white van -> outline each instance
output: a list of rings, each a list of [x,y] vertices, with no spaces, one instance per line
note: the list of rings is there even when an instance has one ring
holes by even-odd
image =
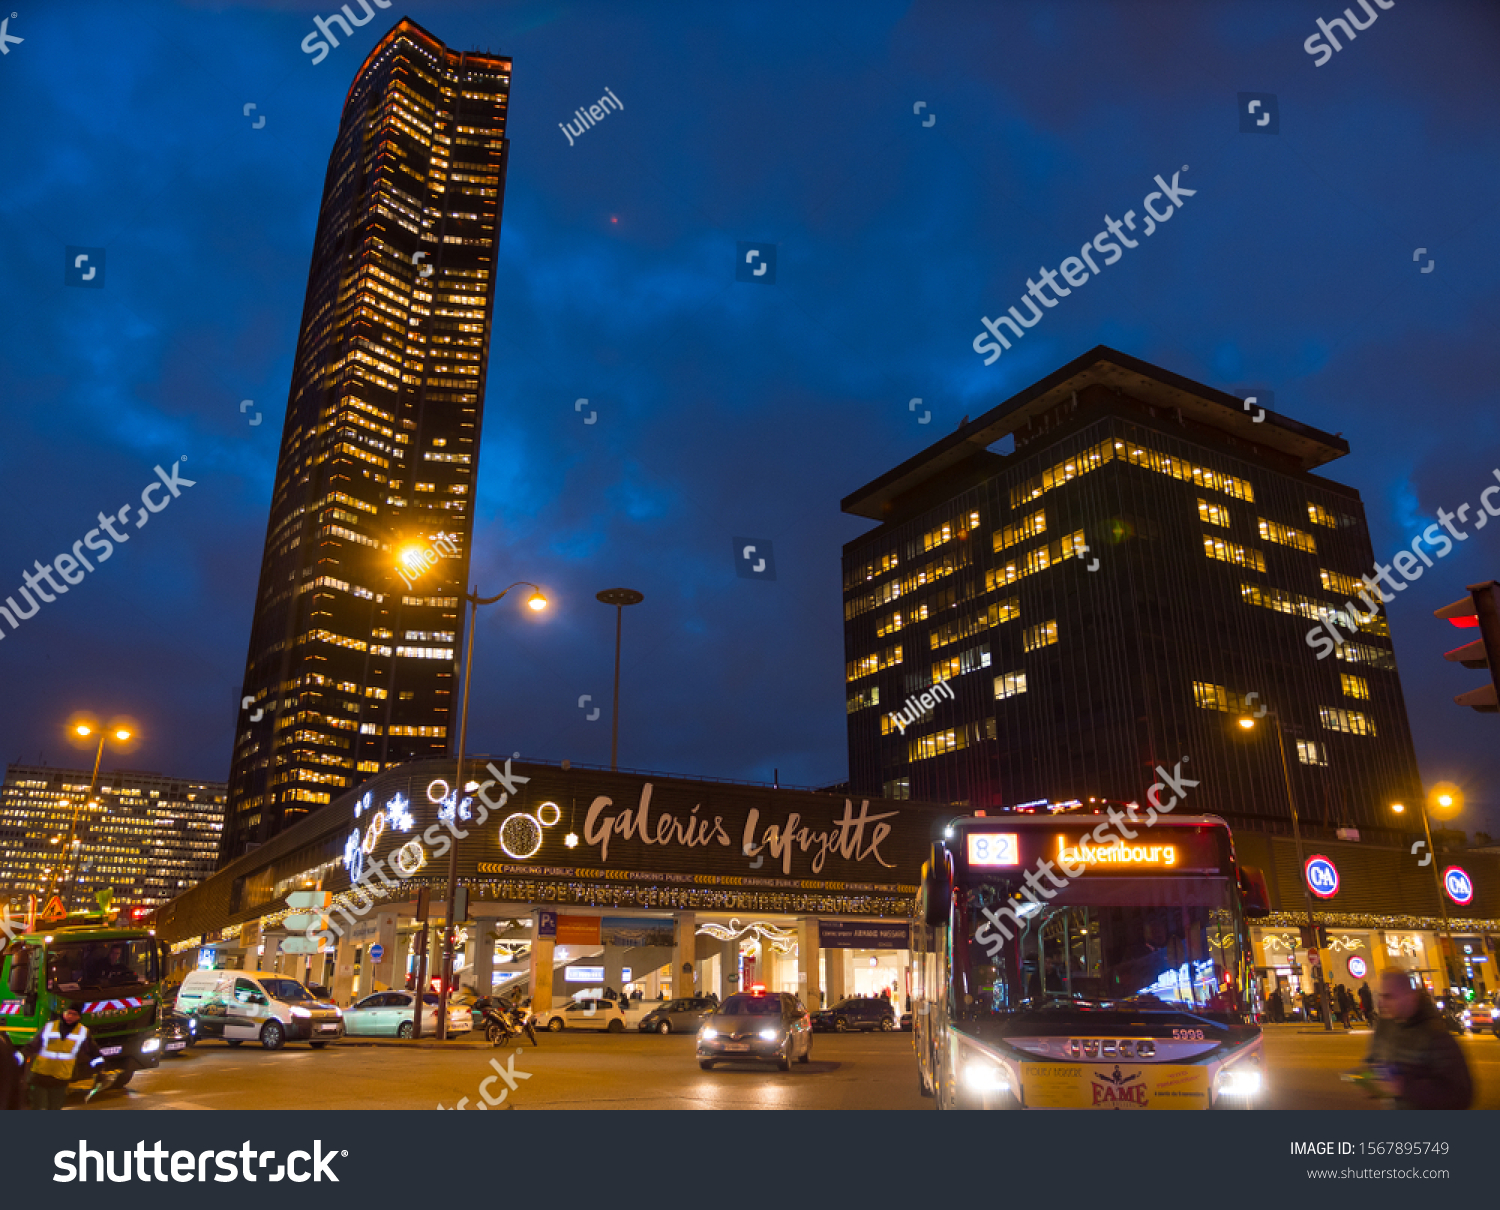
[[[307,1040],[315,1048],[322,1048],[343,1034],[342,1010],[335,1005],[318,999],[299,981],[275,972],[232,970],[198,970],[187,974],[177,995],[176,1011],[194,1018],[197,1038],[219,1038],[235,1047],[246,1041],[258,1041],[268,1050],[280,1049],[287,1041]]]

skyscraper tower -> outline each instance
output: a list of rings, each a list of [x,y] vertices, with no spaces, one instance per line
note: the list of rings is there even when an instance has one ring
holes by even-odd
[[[505,136],[511,61],[494,55],[452,51],[413,22],[402,19],[368,55],[347,96],[324,187],[266,537],[232,761],[222,859],[229,860],[387,766],[448,751],[462,624],[460,597],[467,575],[508,144]]]

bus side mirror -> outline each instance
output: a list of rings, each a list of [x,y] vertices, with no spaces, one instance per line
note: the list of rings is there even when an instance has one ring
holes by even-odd
[[[949,920],[953,883],[952,856],[940,842],[932,846],[931,857],[922,867],[922,888],[925,905],[925,922],[928,927],[946,926]]]
[[[1255,867],[1241,866],[1237,869],[1244,913],[1247,918],[1265,918],[1271,914],[1270,898],[1264,872]]]
[[[26,996],[32,992],[33,968],[32,950],[24,945],[19,945],[10,952],[10,968],[7,983],[8,988],[13,995]]]

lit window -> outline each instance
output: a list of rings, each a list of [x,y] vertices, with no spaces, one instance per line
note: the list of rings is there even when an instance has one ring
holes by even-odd
[[[1340,674],[1341,687],[1345,695],[1351,697],[1359,699],[1368,699],[1370,695],[1367,682],[1361,677],[1351,674]]]
[[[1315,541],[1309,534],[1259,516],[1258,521],[1259,532],[1262,539],[1310,553],[1316,553]]]
[[[1056,619],[1026,628],[1023,632],[1023,644],[1025,651],[1029,652],[1056,643],[1058,636]]]
[[[1314,742],[1300,739],[1296,741],[1299,762],[1307,765],[1326,766],[1328,762],[1327,759],[1326,748]]]
[[[1202,498],[1198,498],[1197,503],[1200,520],[1206,523],[1228,528],[1230,524],[1229,515],[1227,508],[1216,503],[1210,502]]]
[[[996,699],[1004,699],[1027,692],[1026,672],[1018,671],[997,676],[994,681],[994,691]]]
[[[1322,724],[1325,728],[1352,734],[1374,737],[1376,733],[1374,723],[1363,714],[1356,711],[1321,707],[1319,712]]]

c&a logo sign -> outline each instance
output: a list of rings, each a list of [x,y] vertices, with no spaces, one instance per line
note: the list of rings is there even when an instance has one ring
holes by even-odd
[[[1320,855],[1314,855],[1307,860],[1305,867],[1305,876],[1307,884],[1312,893],[1320,898],[1332,898],[1339,891],[1340,879],[1336,866],[1328,857]]]

